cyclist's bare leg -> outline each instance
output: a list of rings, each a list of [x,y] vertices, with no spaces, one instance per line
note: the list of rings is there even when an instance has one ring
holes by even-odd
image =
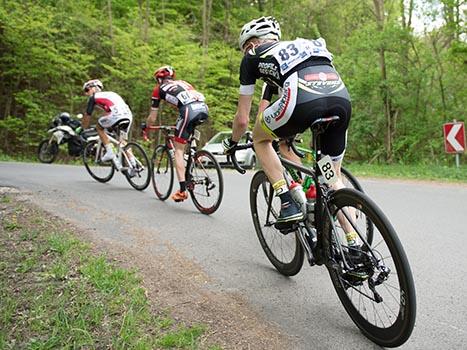
[[[253,131],[253,140],[255,148],[255,151],[269,180],[272,184],[276,183],[281,180],[284,180],[282,166],[278,156],[274,150],[272,144],[273,137],[265,132],[261,126],[260,122],[260,118],[257,118]]]
[[[342,174],[341,169],[342,159],[337,161],[333,161],[333,165],[337,175],[338,179],[331,187],[334,190],[338,190],[346,187],[342,180]],[[340,210],[337,215],[337,218],[343,229],[346,234],[350,233],[355,231],[350,222],[346,218]],[[356,215],[355,208],[351,207],[352,208],[347,208],[352,222],[356,223]],[[356,244],[360,244],[360,240],[355,236]]]
[[[106,133],[104,128],[98,124],[97,123],[96,129],[99,136],[101,140],[104,145],[104,146],[108,144],[110,142],[108,137]]]
[[[282,156],[287,159],[293,162],[298,164],[302,164],[300,156],[299,158],[286,143],[286,140],[281,140],[279,144],[279,149]]]
[[[175,153],[175,165],[177,176],[179,182],[184,182],[185,180],[185,170],[184,153],[186,144],[178,142],[174,140],[173,145],[174,143]]]

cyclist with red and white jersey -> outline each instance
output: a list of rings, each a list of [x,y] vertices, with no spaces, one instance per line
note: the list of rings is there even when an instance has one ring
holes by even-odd
[[[133,117],[130,109],[121,96],[114,92],[110,91],[103,91],[103,85],[100,80],[94,79],[84,83],[83,88],[85,95],[89,96],[86,111],[83,117],[82,124],[84,129],[89,127],[91,116],[96,107],[104,112],[104,113],[98,120],[96,128],[100,138],[105,147],[106,152],[101,159],[103,162],[112,160],[120,171],[121,164],[117,164],[117,160],[105,130],[112,127],[116,124],[124,121],[128,121],[127,134],[130,130]],[[130,155],[130,162],[135,162],[135,158]]]
[[[266,83],[259,106],[259,110],[253,133],[255,150],[268,177],[281,201],[281,211],[276,224],[276,228],[285,228],[296,222],[303,220],[304,216],[297,204],[293,201],[283,176],[283,170],[279,159],[272,146],[272,140],[279,138],[288,138],[304,131],[318,118],[333,116],[340,116],[339,122],[330,126],[322,136],[322,153],[332,157],[337,174],[340,179],[340,167],[346,147],[346,135],[351,115],[350,97],[344,84],[332,64],[333,55],[327,50],[324,39],[310,40],[300,38],[290,41],[280,41],[281,33],[279,23],[272,17],[261,17],[244,25],[239,36],[239,45],[244,54],[240,68],[240,94],[236,113],[233,123],[232,137],[223,141],[224,149],[227,154],[231,153],[247,128],[256,80],[261,78]],[[337,189],[345,186],[340,180],[333,186]],[[278,95],[277,99],[271,103],[273,95]]]
[[[160,102],[164,101],[170,106],[179,110],[179,116],[176,122],[176,128],[174,141],[175,153],[175,163],[176,171],[180,186],[180,190],[176,191],[172,196],[173,201],[180,202],[188,198],[186,190],[185,175],[185,164],[183,156],[186,144],[197,123],[208,118],[208,108],[205,102],[204,95],[195,90],[192,85],[182,80],[175,80],[175,70],[170,66],[163,66],[155,71],[154,76],[157,83],[153,91],[151,111],[147,119],[147,126],[154,125],[158,115]]]

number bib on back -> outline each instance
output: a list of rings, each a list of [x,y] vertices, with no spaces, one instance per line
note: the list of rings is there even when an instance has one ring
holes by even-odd
[[[324,39],[320,38],[316,40],[309,40],[301,38],[298,38],[293,41],[285,41],[274,47],[272,54],[279,64],[281,73],[283,75],[302,62],[313,56],[324,57],[332,61],[332,55],[326,48],[326,44]]]

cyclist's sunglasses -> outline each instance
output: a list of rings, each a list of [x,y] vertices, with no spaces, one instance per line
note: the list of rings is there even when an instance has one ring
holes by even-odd
[[[84,91],[86,93],[91,89],[89,88],[85,88]]]

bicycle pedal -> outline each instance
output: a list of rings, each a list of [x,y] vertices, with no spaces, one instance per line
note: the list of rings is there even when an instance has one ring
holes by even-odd
[[[283,227],[284,223],[277,223],[273,226],[275,226],[275,228],[279,230],[282,234],[286,235],[292,232],[295,232],[298,228],[298,224],[292,224],[291,227],[289,223],[286,228],[284,225]]]

